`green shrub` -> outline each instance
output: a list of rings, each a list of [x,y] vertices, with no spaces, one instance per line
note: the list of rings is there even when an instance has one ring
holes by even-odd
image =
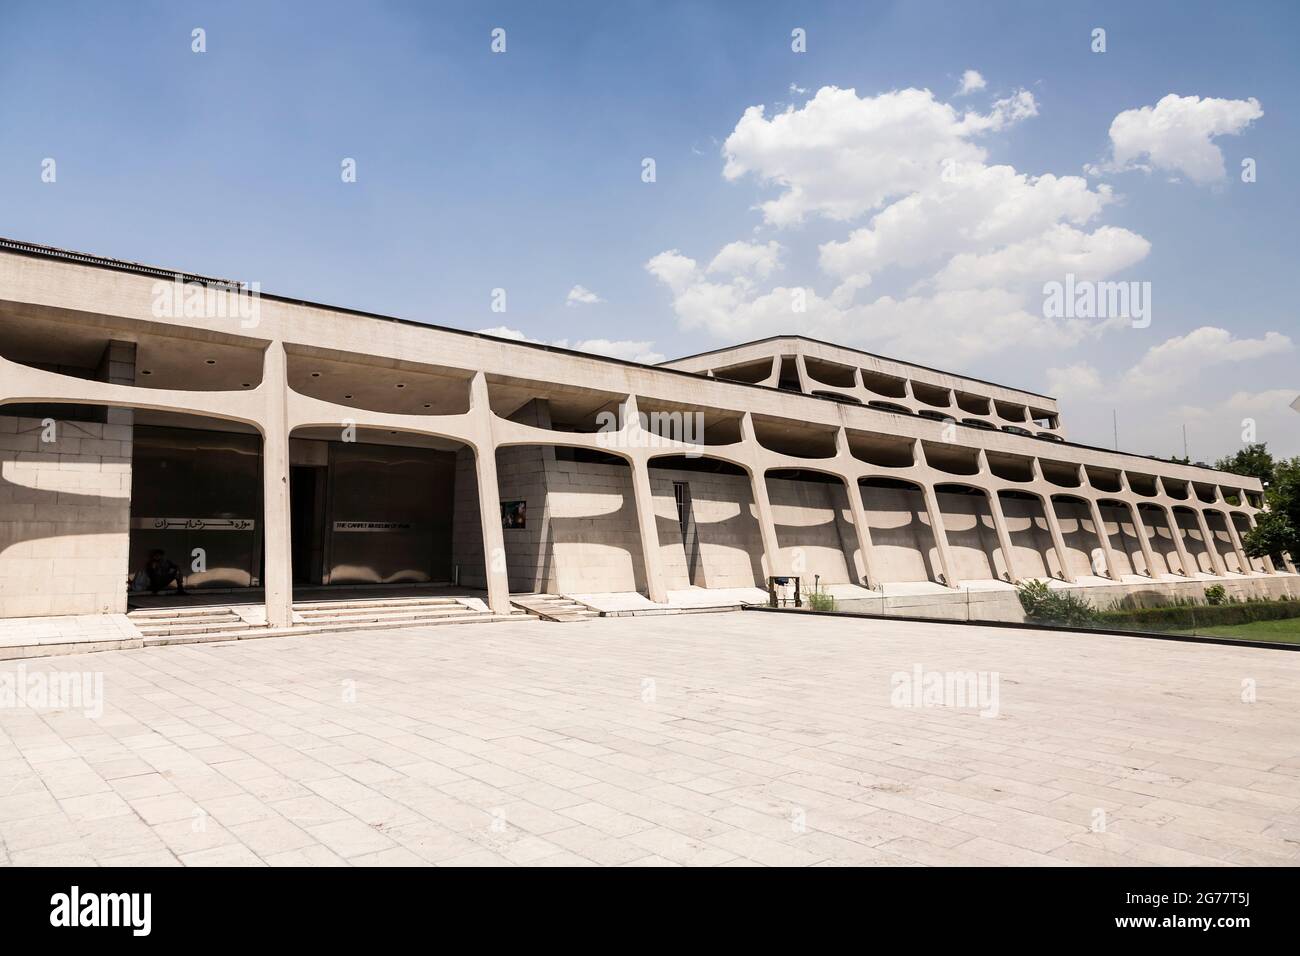
[[[1281,620],[1300,617],[1300,601],[1283,599],[1275,601],[1263,600],[1240,601],[1214,605],[1176,605],[1167,607],[1109,610],[1099,614],[1098,626],[1120,629],[1162,630],[1190,630],[1198,628],[1237,625],[1258,621]]]
[[[1204,593],[1207,604],[1213,606],[1223,605],[1227,600],[1227,593],[1225,588],[1221,585],[1216,584],[1206,588]]]
[[[817,611],[836,611],[836,602],[833,595],[826,593],[815,591],[810,592],[806,595],[808,603],[809,609]]]
[[[1027,618],[1031,622],[1076,627],[1096,626],[1101,613],[1087,601],[1071,592],[1052,589],[1046,581],[1030,580],[1017,584],[1018,596]]]

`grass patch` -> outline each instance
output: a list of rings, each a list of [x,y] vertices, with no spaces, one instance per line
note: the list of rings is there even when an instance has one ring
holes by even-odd
[[[1300,618],[1300,600],[1250,600],[1215,604],[1199,604],[1183,603],[1151,608],[1109,609],[1098,614],[1095,625],[1123,629],[1163,631],[1170,630],[1201,633],[1213,628],[1224,628],[1262,623],[1293,622]]]
[[[1291,619],[1258,621],[1238,625],[1210,626],[1189,630],[1180,630],[1173,633],[1195,636],[1208,636],[1282,643],[1300,643],[1300,617]]]

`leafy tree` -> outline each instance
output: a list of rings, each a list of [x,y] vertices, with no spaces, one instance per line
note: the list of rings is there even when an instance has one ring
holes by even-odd
[[[1277,555],[1283,552],[1300,556],[1300,457],[1291,459],[1275,459],[1267,450],[1266,443],[1252,443],[1239,450],[1233,455],[1219,459],[1214,466],[1218,470],[1256,478],[1266,486],[1265,495],[1269,510],[1256,516],[1257,526],[1243,537],[1243,546],[1249,556],[1255,557]]]
[[[1244,537],[1243,546],[1251,557],[1280,554],[1285,551],[1293,556],[1300,555],[1300,457],[1276,462],[1266,493],[1269,510],[1256,516],[1257,526]]]
[[[1273,481],[1276,463],[1273,457],[1267,450],[1266,443],[1252,443],[1237,451],[1235,455],[1219,459],[1214,466],[1217,470],[1255,478],[1264,483],[1269,483]]]

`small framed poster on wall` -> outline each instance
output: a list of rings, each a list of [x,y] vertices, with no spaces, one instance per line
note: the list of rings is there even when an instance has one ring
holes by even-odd
[[[524,529],[526,525],[526,502],[522,500],[514,501],[501,501],[501,516],[503,529],[512,530]]]

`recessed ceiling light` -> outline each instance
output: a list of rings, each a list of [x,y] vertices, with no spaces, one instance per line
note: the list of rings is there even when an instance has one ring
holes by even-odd
[[[322,375],[321,374],[320,372],[312,372],[311,375],[312,378],[318,378]]]
[[[343,395],[344,399],[352,399],[354,395],[348,394]]]
[[[394,386],[399,389],[403,389],[407,386],[403,383],[399,383]]]
[[[424,404],[423,407],[427,409],[432,407],[432,404],[428,403]]]
[[[151,370],[141,370],[141,374],[147,376],[152,374]]]
[[[209,366],[217,364],[215,359],[207,359],[206,361],[205,359],[205,364],[209,365]]]
[[[248,388],[252,387],[251,383],[242,383],[242,387]]]

